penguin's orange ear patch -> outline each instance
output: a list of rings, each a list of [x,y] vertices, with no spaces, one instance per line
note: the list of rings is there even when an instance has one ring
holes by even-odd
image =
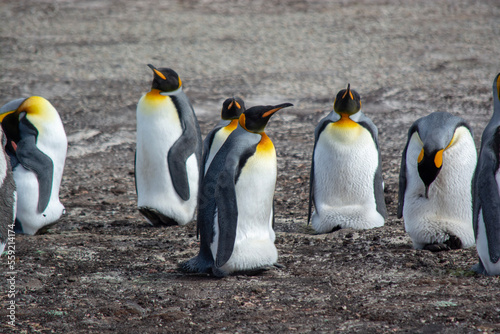
[[[157,75],[164,80],[166,80],[166,78],[161,72],[156,69],[153,69],[153,70],[155,73]],[[180,79],[179,80],[180,82]]]

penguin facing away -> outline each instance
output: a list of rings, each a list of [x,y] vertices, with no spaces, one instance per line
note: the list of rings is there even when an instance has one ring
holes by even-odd
[[[383,226],[387,215],[384,196],[377,128],[369,118],[361,111],[361,103],[359,94],[348,85],[346,89],[339,91],[335,99],[333,111],[319,122],[315,130],[315,141],[311,166],[308,223],[312,220],[312,227],[319,233],[327,233],[343,228],[366,229]],[[311,212],[314,204],[315,211]]]
[[[0,151],[0,256],[1,256],[8,241],[9,234],[9,230],[11,230],[15,223],[16,203],[16,199],[17,197],[15,185],[11,168],[9,158],[4,149],[7,143],[7,139],[0,126],[0,134],[2,147]]]
[[[471,184],[476,162],[476,151],[471,129],[463,118],[444,112],[434,112],[415,121],[408,131],[408,139],[402,155],[399,184],[398,218],[404,217],[405,229],[413,241],[414,248],[437,251],[470,247],[474,245],[474,238],[472,224]]]
[[[215,155],[221,147],[227,138],[237,127],[239,117],[245,110],[245,105],[243,100],[238,97],[233,97],[225,100],[221,110],[221,120],[215,128],[207,134],[203,143],[202,169],[204,174],[207,172],[209,166]]]
[[[148,65],[152,70],[154,74],[151,90],[140,99],[137,106],[137,140],[135,166],[135,177],[139,211],[145,216],[149,223],[156,226],[185,225],[194,219],[198,191],[202,150],[201,134],[198,122],[192,106],[182,89],[182,83],[177,73],[169,68],[156,68],[152,65]]]
[[[15,232],[33,235],[44,232],[60,218],[64,211],[64,207],[59,201],[59,190],[62,178],[67,149],[67,138],[59,114],[49,101],[39,96],[34,96],[27,98],[22,98],[11,101],[0,108],[0,120],[7,139],[6,152],[9,157],[17,192],[17,204],[15,226]]]
[[[476,242],[476,246],[479,257],[479,263],[472,268],[476,272],[486,275],[500,275],[500,172],[499,165],[500,143],[500,72],[495,78],[493,82],[493,100],[494,112],[482,135],[481,147],[473,183],[473,224]]]
[[[276,264],[278,256],[274,243],[275,235],[273,228],[273,200],[277,174],[276,152],[273,144],[264,131],[266,125],[272,115],[280,109],[293,105],[286,103],[274,106],[256,106],[246,110],[239,118],[239,125],[229,136],[212,161],[202,182],[199,205],[198,222],[200,230],[200,251],[197,256],[181,264],[180,269],[186,272],[209,273],[219,277],[241,272],[256,272],[267,269]]]

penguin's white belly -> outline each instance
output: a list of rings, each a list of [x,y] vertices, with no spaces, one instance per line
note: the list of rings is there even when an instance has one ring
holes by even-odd
[[[382,226],[385,219],[377,212],[374,191],[374,178],[378,165],[378,151],[369,131],[359,125],[345,129],[338,129],[332,122],[321,134],[317,141],[314,156],[314,187],[315,211],[312,218],[312,226],[319,233],[329,232],[336,227],[361,229]]]
[[[41,213],[37,211],[39,196],[39,188],[38,181],[36,174],[26,169],[22,165],[17,165],[13,171],[13,175],[17,191],[17,203],[16,218],[22,223],[23,233],[30,234],[35,234],[41,228],[54,222],[60,218],[64,210],[64,206],[59,202],[59,189],[58,184],[53,184],[53,187],[50,200],[46,209]]]
[[[207,160],[205,164],[205,168],[204,173],[206,174],[207,171],[213,159],[224,143],[232,131],[228,130],[224,127],[223,127],[216,133],[213,139],[208,156],[207,155]]]
[[[406,158],[407,180],[404,202],[403,213],[406,230],[412,239],[415,248],[420,249],[427,244],[442,243],[448,240],[451,234],[461,239],[463,248],[474,246],[474,236],[472,224],[472,207],[471,184],[476,162],[476,153],[473,140],[468,131],[459,129],[455,132],[459,135],[452,146],[444,150],[442,167],[434,182],[430,186],[428,192],[429,198],[425,198],[425,186],[418,173],[418,164],[417,159],[422,149],[422,144],[416,132],[409,141]]]
[[[220,269],[228,273],[238,271],[249,270],[275,264],[278,258],[277,250],[274,244],[275,234],[272,226],[273,202],[277,173],[276,156],[274,150],[270,156],[257,153],[248,159],[235,186],[238,214],[236,235],[233,253],[227,262]],[[216,228],[214,242],[211,246],[214,255],[217,251],[218,228]]]
[[[189,183],[190,197],[188,201],[183,201],[174,189],[169,170],[167,157],[171,147],[182,134],[180,122],[176,111],[172,112],[141,113],[141,103],[139,101],[137,119],[136,177],[139,207],[148,207],[156,209],[165,215],[175,220],[181,225],[185,225],[193,219],[196,206],[199,176],[197,159],[194,153],[186,160],[186,166]]]

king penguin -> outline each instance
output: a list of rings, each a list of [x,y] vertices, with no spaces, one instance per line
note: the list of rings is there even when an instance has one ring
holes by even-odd
[[[9,239],[9,231],[12,231],[15,223],[16,203],[17,195],[9,158],[5,151],[5,148],[7,144],[7,139],[0,126],[0,134],[2,146],[0,150],[0,257],[2,254]]]
[[[202,145],[200,129],[194,110],[188,98],[183,91],[181,80],[176,72],[168,68],[156,68],[152,65],[147,65],[152,69],[154,76],[151,90],[140,99],[137,106],[137,139],[135,169],[135,178],[139,210],[153,226],[185,225],[193,220],[197,203],[202,151]]]
[[[495,78],[493,82],[493,101],[494,111],[491,119],[482,134],[481,148],[474,178],[473,195],[473,223],[476,241],[476,246],[480,262],[472,268],[476,272],[487,275],[500,275],[500,170],[499,165],[500,143],[500,72]]]
[[[204,174],[207,172],[209,166],[215,155],[228,137],[237,127],[239,117],[245,110],[245,105],[243,100],[238,97],[234,97],[224,100],[221,111],[221,120],[215,128],[207,134],[203,143],[203,148],[202,167]]]
[[[386,208],[384,196],[377,128],[371,120],[361,111],[361,103],[359,94],[348,86],[337,93],[334,103],[333,111],[320,121],[315,130],[315,140],[311,168],[308,222],[312,221],[312,227],[319,233],[327,233],[343,228],[366,229],[383,226],[386,218]],[[315,210],[312,214],[313,203]]]
[[[408,139],[402,155],[399,184],[398,218],[404,217],[405,229],[411,238],[415,249],[426,249],[432,251],[465,248],[475,245],[472,224],[472,204],[471,191],[472,179],[476,163],[476,151],[472,131],[464,119],[445,112],[434,112],[415,121],[408,131]]]
[[[67,140],[63,124],[57,111],[48,100],[38,96],[34,96],[27,98],[22,98],[11,101],[0,108],[0,120],[7,139],[6,151],[9,157],[17,190],[17,202],[15,232],[33,235],[38,233],[42,233],[59,219],[64,212],[64,208],[59,199],[59,190],[62,178],[67,150]]]
[[[276,264],[278,253],[274,244],[275,236],[273,228],[273,200],[277,174],[276,152],[273,143],[263,130],[273,114],[283,108],[293,105],[289,103],[272,106],[257,106],[247,109],[239,118],[239,125],[229,136],[212,161],[202,182],[198,216],[200,232],[200,253],[190,260],[181,264],[181,270],[188,272],[210,273],[218,277],[241,272],[255,272],[266,269]]]

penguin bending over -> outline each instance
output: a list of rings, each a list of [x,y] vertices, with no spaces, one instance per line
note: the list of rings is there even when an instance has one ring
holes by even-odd
[[[215,128],[207,134],[203,143],[202,171],[205,175],[209,166],[215,155],[224,143],[228,137],[236,128],[238,124],[238,120],[241,113],[245,111],[244,101],[238,97],[232,97],[234,98],[229,98],[224,101],[221,112],[221,120]]]
[[[8,226],[12,227],[15,223],[16,203],[17,195],[9,158],[5,151],[5,147],[7,144],[7,139],[0,126],[0,134],[2,147],[0,151],[0,255],[1,257],[9,238],[8,231],[13,229]]]
[[[348,85],[346,89],[339,91],[335,99],[333,111],[319,122],[315,130],[315,141],[311,168],[308,222],[312,220],[312,227],[319,233],[327,233],[343,228],[366,229],[383,226],[387,215],[384,196],[377,128],[369,118],[360,111],[361,103],[359,94]],[[312,214],[313,203],[315,210]]]
[[[398,218],[404,217],[405,229],[412,239],[414,248],[435,251],[464,248],[474,246],[474,238],[472,226],[472,211],[471,184],[476,162],[476,151],[471,129],[463,118],[444,112],[434,112],[415,121],[408,131],[408,139],[402,155],[399,184]]]
[[[154,74],[151,91],[142,96],[137,106],[137,140],[135,166],[135,177],[139,211],[145,216],[149,223],[156,226],[185,225],[194,219],[198,193],[202,148],[200,128],[192,106],[182,89],[182,83],[177,73],[169,68],[156,68],[152,65],[147,65],[153,70]]]
[[[277,174],[276,152],[273,144],[264,131],[266,125],[272,115],[279,110],[293,105],[287,103],[274,106],[256,106],[245,111],[239,118],[239,125],[229,136],[212,161],[202,182],[199,205],[198,222],[200,230],[200,253],[190,260],[181,264],[180,269],[186,272],[211,273],[215,276],[220,277],[239,272],[254,272],[267,269],[276,263],[278,256],[274,243],[275,235],[273,228],[273,200]]]
[[[60,218],[64,211],[64,207],[59,201],[59,190],[63,172],[67,150],[67,138],[59,114],[49,101],[39,96],[34,96],[27,98],[22,98],[11,101],[0,108],[0,120],[7,139],[6,151],[9,157],[17,190],[17,204],[15,226],[15,232],[33,235],[44,232]]]
[[[472,268],[476,272],[486,275],[500,275],[500,170],[499,166],[500,144],[500,72],[495,78],[493,82],[493,99],[494,111],[491,119],[482,134],[481,147],[473,183],[473,224],[475,235],[477,251],[479,256],[479,263]]]

